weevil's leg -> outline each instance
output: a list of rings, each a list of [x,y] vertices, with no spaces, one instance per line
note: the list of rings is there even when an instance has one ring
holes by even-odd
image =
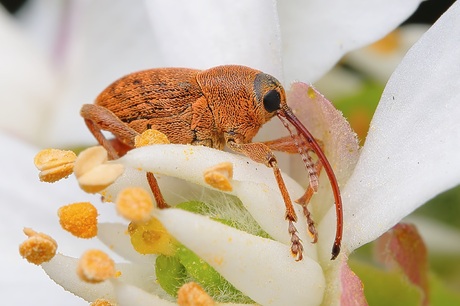
[[[311,182],[310,183],[305,192],[299,199],[295,200],[295,202],[301,205],[303,210],[304,216],[305,216],[307,220],[308,228],[309,233],[313,240],[314,241],[311,242],[316,243],[318,238],[318,233],[315,227],[315,223],[311,217],[311,213],[308,209],[308,204],[309,204],[312,197],[317,190],[313,186]],[[322,168],[322,165],[318,160],[315,164],[314,169],[315,167],[315,173],[316,173],[318,177],[320,173]]]
[[[111,141],[107,140],[100,130],[105,130],[110,132],[115,136],[117,140],[125,145],[129,148],[134,148],[134,138],[140,134],[124,123],[111,111],[103,107],[92,104],[86,104],[82,106],[80,113],[89,129],[96,139],[107,151],[110,159],[115,159],[119,158],[120,154],[115,148]],[[146,177],[155,199],[159,209],[170,207],[166,203],[153,173],[147,172]]]
[[[295,202],[302,206],[303,212],[308,224],[308,231],[314,243],[317,242],[318,234],[314,222],[308,209],[308,205],[311,198],[317,190],[319,177],[322,167],[321,161],[314,162],[308,154],[312,149],[308,142],[304,141],[302,137],[297,137],[294,133],[290,136],[284,137],[275,140],[263,142],[273,150],[294,154],[296,153],[300,154],[307,170],[309,174],[309,185],[303,195],[297,200]],[[321,146],[321,141],[317,141]]]
[[[286,207],[285,219],[288,220],[288,231],[291,236],[291,253],[295,256],[297,261],[302,260],[303,256],[303,246],[300,239],[297,234],[297,230],[294,224],[297,220],[297,216],[279,168],[277,164],[276,158],[272,151],[263,143],[258,143],[238,144],[233,141],[229,141],[227,144],[232,150],[243,154],[255,161],[273,169],[273,171]]]
[[[151,172],[147,172],[146,177],[153,194],[156,202],[159,209],[169,208],[170,207],[165,201],[160,189],[157,181],[153,173]]]
[[[134,149],[134,138],[139,134],[125,123],[120,120],[113,112],[103,107],[93,104],[86,104],[82,106],[80,113],[91,132],[97,140],[109,153],[109,157],[112,159],[118,158],[119,154],[101,132],[103,130],[111,132],[117,139],[129,147]]]

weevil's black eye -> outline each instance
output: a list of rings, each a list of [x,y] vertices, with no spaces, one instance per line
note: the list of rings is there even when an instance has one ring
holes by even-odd
[[[270,90],[263,98],[263,104],[266,111],[270,113],[279,109],[280,109],[281,99],[279,92],[275,90]]]

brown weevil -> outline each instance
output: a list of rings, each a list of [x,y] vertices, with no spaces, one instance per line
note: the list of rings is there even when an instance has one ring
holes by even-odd
[[[114,82],[99,95],[94,104],[84,104],[81,110],[81,114],[90,130],[100,144],[106,148],[111,159],[117,158],[122,154],[119,148],[123,146],[128,150],[134,147],[134,137],[148,129],[155,129],[165,134],[171,143],[202,145],[222,150],[226,145],[232,150],[243,154],[255,161],[272,168],[286,207],[285,219],[289,222],[288,229],[291,239],[291,251],[298,261],[302,259],[303,247],[294,224],[298,219],[272,150],[282,151],[300,154],[308,171],[310,183],[304,195],[295,202],[301,205],[308,224],[308,229],[315,243],[317,239],[317,233],[307,207],[311,197],[317,191],[319,171],[324,168],[331,184],[335,200],[337,220],[336,235],[332,250],[332,259],[336,258],[340,251],[343,227],[342,204],[339,187],[332,168],[318,143],[287,105],[285,92],[279,81],[270,75],[248,67],[235,65],[227,65],[204,70],[181,68],[158,68],[132,73]],[[261,126],[275,116],[279,117],[289,132],[290,136],[271,141],[255,143],[251,142]],[[163,198],[153,173],[147,173],[147,178],[159,208],[168,207]],[[115,140],[109,142],[102,133],[102,129],[115,135]],[[315,164],[308,154],[311,150],[317,155],[318,160]]]

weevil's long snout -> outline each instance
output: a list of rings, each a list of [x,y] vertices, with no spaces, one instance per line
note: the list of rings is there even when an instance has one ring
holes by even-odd
[[[296,129],[298,136],[302,137],[303,141],[307,142],[316,155],[323,166],[329,179],[333,192],[335,201],[337,225],[336,226],[336,233],[333,247],[331,260],[335,259],[340,253],[343,230],[343,218],[342,201],[337,180],[330,164],[326,156],[317,142],[308,130],[293,113],[291,109],[285,104],[282,108],[277,111],[277,115],[283,123],[287,121]],[[291,136],[295,137],[296,136],[291,133]]]

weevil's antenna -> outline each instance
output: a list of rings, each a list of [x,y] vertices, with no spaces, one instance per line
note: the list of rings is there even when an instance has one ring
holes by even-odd
[[[333,191],[335,202],[337,224],[336,227],[336,233],[332,251],[332,255],[331,260],[336,259],[340,252],[343,230],[343,216],[342,201],[337,180],[330,164],[324,153],[319,145],[311,134],[307,129],[293,113],[291,109],[286,104],[276,113],[281,120],[284,118],[288,120],[296,129],[300,135],[304,137],[306,142],[310,145],[312,149],[318,157],[324,168],[329,179]]]

